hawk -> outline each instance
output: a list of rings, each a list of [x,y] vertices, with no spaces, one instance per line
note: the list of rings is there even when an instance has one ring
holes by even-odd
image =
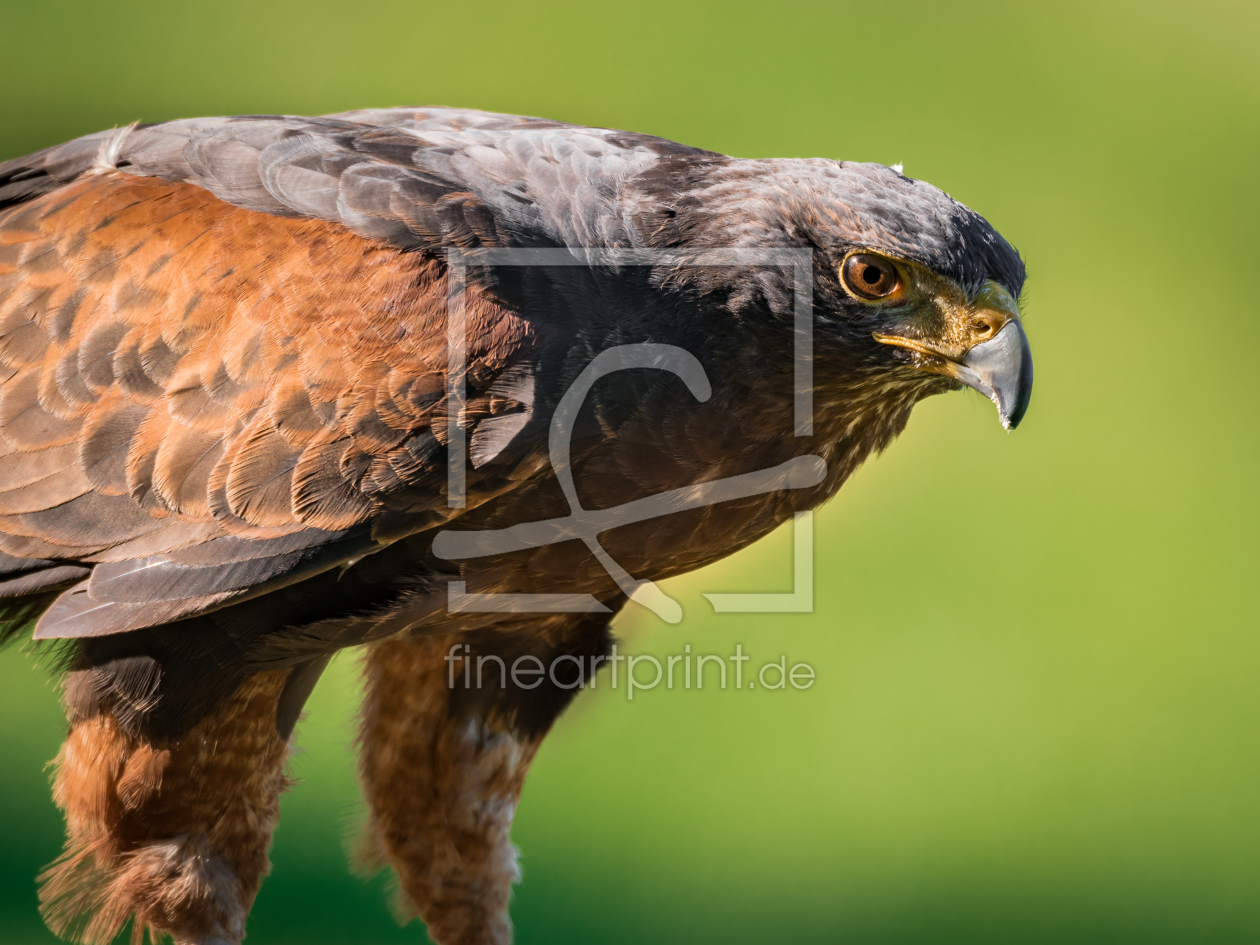
[[[54,798],[67,817],[66,850],[41,878],[44,915],[54,931],[85,943],[108,943],[130,920],[133,940],[166,932],[182,945],[238,944],[267,863],[291,734],[304,702],[335,651],[363,646],[366,684],[358,762],[369,815],[364,855],[397,871],[403,903],[442,945],[510,942],[507,902],[517,869],[508,831],[526,772],[545,732],[610,651],[609,619],[630,599],[667,612],[654,581],[697,568],[740,549],[834,494],[861,462],[897,436],[920,398],[968,385],[992,399],[1009,429],[1029,406],[1033,367],[1018,307],[1026,270],[1016,251],[978,214],[895,167],[828,160],[742,160],[641,134],[449,108],[398,108],[319,117],[249,116],[175,121],[103,131],[0,165],[0,593],[6,634],[58,642],[70,732],[55,762]],[[482,683],[481,671],[529,659],[550,669],[535,678]]]

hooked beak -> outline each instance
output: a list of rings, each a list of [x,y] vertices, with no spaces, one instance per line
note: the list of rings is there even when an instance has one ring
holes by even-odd
[[[1030,401],[1033,382],[1033,365],[1028,341],[1019,319],[1013,319],[1006,324],[993,339],[972,347],[957,364],[956,378],[989,398],[997,407],[1002,424],[1008,430],[1016,428],[1025,415]]]
[[[1024,417],[1030,401],[1033,382],[1033,366],[1029,344],[1014,300],[1005,288],[989,280],[966,314],[968,324],[987,334],[987,339],[971,345],[958,353],[960,345],[940,346],[907,337],[874,333],[876,341],[910,350],[921,356],[917,361],[918,368],[950,377],[980,392],[996,404],[1003,427],[1013,430]]]

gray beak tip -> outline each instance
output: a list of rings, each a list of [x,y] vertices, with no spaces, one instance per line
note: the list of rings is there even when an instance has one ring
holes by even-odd
[[[1002,424],[1008,431],[1016,428],[1025,416],[1030,402],[1033,383],[1033,364],[1027,337],[1018,319],[1012,319],[990,340],[973,347],[960,362],[962,369],[959,379],[992,400],[997,407]]]

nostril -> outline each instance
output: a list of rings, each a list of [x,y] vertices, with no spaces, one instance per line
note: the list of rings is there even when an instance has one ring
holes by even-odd
[[[972,327],[975,333],[980,336],[985,337],[992,334],[994,330],[993,324],[987,321],[981,320],[977,320],[972,323]]]

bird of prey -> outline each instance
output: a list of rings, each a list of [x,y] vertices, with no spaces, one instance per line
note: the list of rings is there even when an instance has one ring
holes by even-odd
[[[979,215],[932,186],[884,165],[816,159],[738,159],[641,134],[466,110],[403,107],[318,117],[252,116],[184,120],[103,131],[0,165],[0,594],[8,634],[58,642],[70,732],[56,760],[54,795],[68,824],[65,851],[41,878],[44,915],[53,931],[85,943],[108,943],[130,920],[133,941],[166,932],[182,945],[237,944],[267,865],[291,733],[304,703],[333,652],[363,646],[365,689],[358,763],[369,816],[364,856],[397,872],[403,904],[441,945],[509,943],[508,893],[518,870],[508,830],[528,766],[549,727],[610,651],[609,619],[629,600],[665,610],[654,582],[729,555],[833,495],[861,462],[899,434],[920,398],[969,385],[992,399],[1009,429],[1029,405],[1033,367],[1018,307],[1026,270],[1017,252]],[[527,658],[550,671],[505,682],[497,667]]]

